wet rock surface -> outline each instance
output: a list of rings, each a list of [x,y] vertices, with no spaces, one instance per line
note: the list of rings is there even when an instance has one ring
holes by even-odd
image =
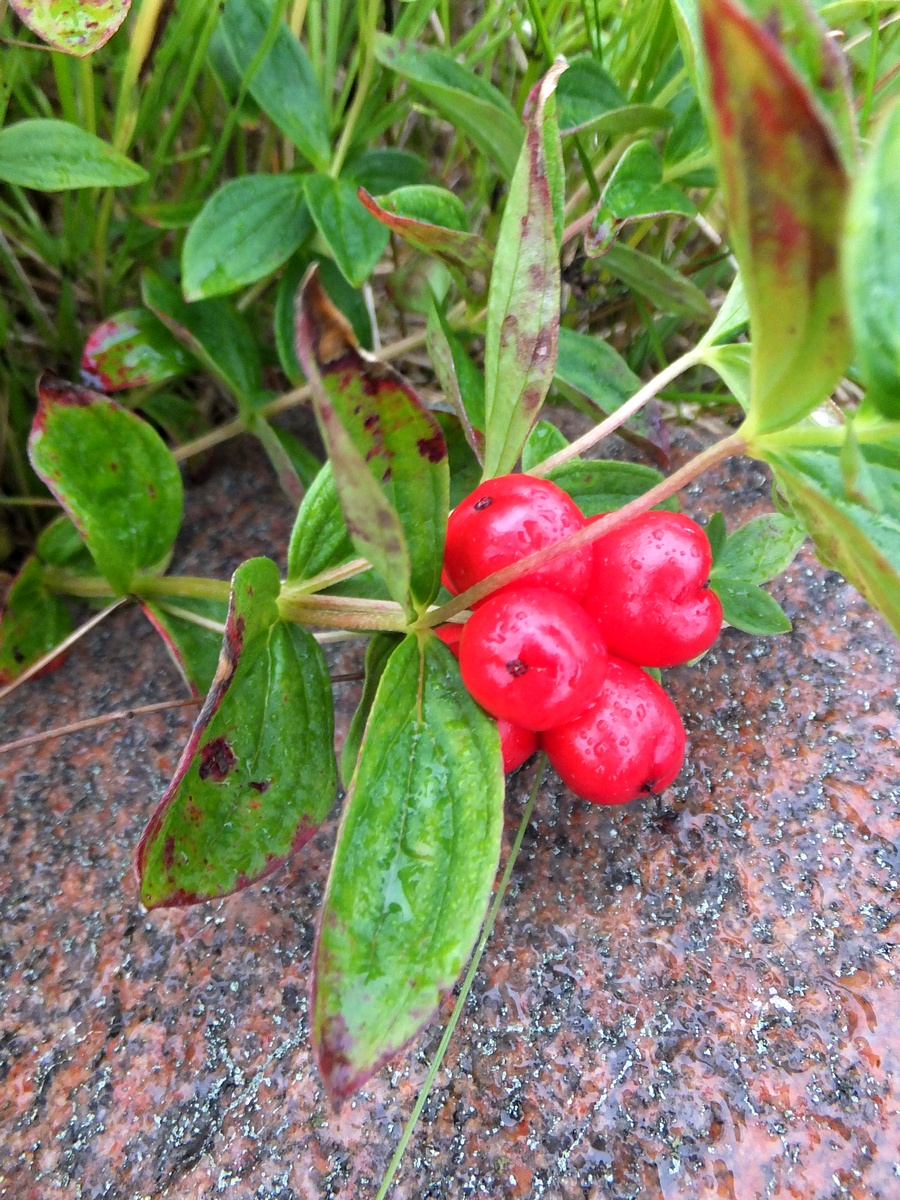
[[[543,784],[510,890],[459,1028],[395,1185],[396,1197],[586,1197],[590,1200],[689,1200],[694,1197],[890,1200],[900,1195],[900,1004],[895,951],[900,877],[900,656],[894,636],[853,590],[805,551],[772,590],[794,621],[794,633],[764,641],[729,629],[700,665],[665,673],[689,732],[688,763],[665,802],[677,815],[665,820],[640,803],[609,811],[577,801],[550,775]],[[191,718],[183,711],[154,715],[23,750],[0,758],[0,1196],[34,1200],[50,1197],[278,1200],[373,1196],[441,1036],[438,1022],[336,1116],[328,1110],[308,1047],[307,993],[316,914],[323,892],[337,815],[281,872],[238,896],[185,911],[142,912],[131,870],[132,850],[186,740]],[[158,639],[136,611],[120,610],[76,647],[63,669],[14,693],[1,709],[2,741],[101,712],[181,696],[183,688]],[[231,447],[214,477],[189,489],[186,528],[173,569],[224,576],[249,554],[268,553],[283,565],[292,514],[250,445]],[[704,516],[721,506],[731,527],[770,507],[768,481],[755,465],[736,460],[684,498],[687,512]],[[534,768],[526,767],[509,785],[506,845],[512,840]],[[341,737],[360,693],[358,683],[336,687]],[[359,667],[361,644],[330,655],[336,673]]]

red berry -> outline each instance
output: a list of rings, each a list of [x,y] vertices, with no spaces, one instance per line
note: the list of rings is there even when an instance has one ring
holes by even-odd
[[[454,510],[448,522],[444,565],[446,581],[450,589],[458,594],[493,573],[584,528],[585,519],[572,499],[558,487],[549,481],[517,473],[485,481]],[[586,547],[549,563],[515,582],[519,585],[548,587],[580,599],[586,591],[591,574],[593,558],[591,548]]]
[[[459,645],[463,630],[464,625],[459,623],[449,623],[435,627],[433,631],[437,637],[445,643],[457,659],[459,658]]]
[[[661,686],[638,666],[610,657],[607,676],[596,703],[574,720],[546,731],[540,740],[559,776],[579,797],[598,804],[619,804],[660,792],[673,782],[683,763],[686,735],[676,708]]]
[[[709,649],[720,632],[723,617],[720,600],[708,585],[712,561],[710,546],[704,530],[685,515],[655,510],[639,515],[594,543],[594,572],[583,606],[600,627],[610,652],[631,662],[647,666],[670,667],[694,658]]]
[[[512,586],[492,596],[466,621],[460,645],[460,666],[464,684],[477,701],[496,718],[504,718],[531,730],[544,730],[574,718],[594,701],[605,676],[607,652],[596,625],[572,598],[550,589]]]
[[[537,750],[538,740],[535,732],[501,718],[497,722],[503,760],[503,769],[505,774],[509,774],[522,765]]]

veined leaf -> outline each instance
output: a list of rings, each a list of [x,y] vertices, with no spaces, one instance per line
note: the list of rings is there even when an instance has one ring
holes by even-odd
[[[330,144],[327,115],[313,70],[305,50],[282,20],[270,49],[250,78],[248,91],[275,124],[294,144],[313,166],[326,170],[330,157]],[[228,49],[241,78],[247,74],[266,36],[273,13],[272,0],[225,0],[221,24]]]
[[[292,532],[288,552],[287,579],[290,583],[310,579],[324,571],[345,563],[357,555],[342,512],[331,463],[324,465],[308,490],[298,512]]]
[[[62,597],[51,592],[44,586],[44,568],[38,558],[30,557],[25,562],[11,585],[0,616],[0,687],[9,684],[72,633],[72,624],[68,606]]]
[[[556,380],[576,389],[608,413],[616,410],[640,388],[641,382],[620,355],[603,338],[561,327],[559,331],[559,343],[555,374]]]
[[[671,115],[666,109],[647,104],[630,104],[609,74],[591,54],[574,57],[558,85],[557,94],[560,133],[563,137],[582,131],[600,134],[625,134],[645,128],[659,127],[671,123]]]
[[[792,628],[791,622],[775,599],[757,585],[749,582],[716,577],[710,586],[716,592],[722,604],[724,618],[727,623],[740,630],[758,636],[766,636],[789,632]]]
[[[303,373],[296,355],[294,343],[295,305],[298,290],[304,275],[313,262],[317,263],[321,282],[332,301],[350,322],[361,346],[368,350],[372,349],[372,330],[370,317],[362,293],[350,285],[331,258],[304,250],[295,255],[288,264],[282,275],[277,294],[274,324],[276,346],[282,368],[293,384],[303,381]]]
[[[31,464],[76,525],[101,572],[117,592],[125,592],[136,573],[164,570],[181,523],[183,492],[178,466],[157,432],[147,422],[103,396],[45,373],[38,382],[39,405],[28,444]]]
[[[483,462],[484,434],[484,384],[483,377],[466,353],[453,332],[439,304],[435,302],[429,315],[426,343],[430,360],[446,400],[453,408],[467,441],[479,463]]]
[[[537,422],[531,431],[522,452],[522,470],[526,473],[545,460],[566,447],[570,443],[557,427],[546,421],[541,420]]]
[[[663,312],[698,318],[708,318],[711,311],[709,303],[703,292],[685,276],[664,262],[620,242],[616,242],[603,251],[602,265],[634,291],[642,295]],[[585,249],[589,257],[594,254],[593,243],[586,236]]]
[[[182,285],[185,297],[190,301],[233,292],[271,273],[284,263],[312,233],[313,225],[305,202],[303,178],[290,175],[248,175],[228,181],[211,196],[189,229],[182,251]]]
[[[866,478],[864,490],[847,477],[841,447],[806,441],[807,430],[798,431],[795,445],[786,433],[763,439],[756,453],[772,466],[778,486],[811,536],[820,559],[828,566],[838,570],[880,611],[900,635],[900,448],[886,444],[862,443],[857,447]]]
[[[62,120],[46,118],[35,118],[16,122],[0,130],[0,180],[26,187],[50,192],[93,187],[131,186],[148,179],[147,172],[109,144],[78,126]]]
[[[297,355],[311,384],[318,423],[328,451],[343,512],[355,546],[370,562],[398,603],[426,607],[438,591],[449,502],[447,449],[439,426],[408,384],[394,370],[361,352],[348,322],[331,303],[318,280],[316,269],[311,268],[297,298]]]
[[[147,309],[137,308],[116,313],[95,328],[85,343],[81,361],[81,374],[85,383],[106,393],[151,384],[159,384],[191,370],[196,364],[194,359],[178,342],[155,315]]]
[[[486,478],[507,473],[513,469],[552,382],[557,353],[560,300],[560,269],[545,141],[544,111],[565,65],[556,64],[544,78],[526,130],[526,139],[510,188],[499,233],[487,311],[485,354],[485,433],[484,467]]]
[[[773,579],[787,569],[807,536],[805,530],[794,520],[780,513],[769,513],[745,523],[728,537],[716,558],[711,576],[728,582],[738,580],[749,583],[760,584]]]
[[[415,248],[443,262],[452,270],[458,271],[467,284],[474,272],[489,278],[494,255],[493,248],[480,236],[409,214],[413,210],[451,219],[459,217],[453,206],[446,202],[439,206],[435,203],[428,211],[421,203],[415,204],[407,193],[439,192],[443,189],[417,187],[380,197],[380,204],[361,187],[358,198],[372,216]]]
[[[310,839],[334,802],[337,781],[333,745],[333,711],[329,677],[322,653],[312,636],[301,626],[279,620],[277,601],[280,588],[277,566],[266,558],[245,561],[235,574],[222,651],[213,683],[170,785],[144,831],[135,856],[143,903],[148,907],[181,906],[231,893],[270,873]]]
[[[815,101],[771,35],[755,23],[730,0],[701,0],[700,5],[714,124],[714,134],[733,247],[739,263],[751,318],[752,367],[749,433],[764,432],[791,425],[826,398],[850,358],[850,344],[840,287],[838,255],[848,184],[841,154]]]
[[[216,624],[224,623],[228,608],[222,601],[181,597],[172,602],[145,602],[141,605],[145,615],[161,638],[172,660],[194,695],[205,696],[213,682],[219,659],[223,633],[200,625],[190,619],[189,613]]]
[[[55,49],[80,58],[88,56],[105,44],[121,25],[129,11],[131,0],[92,0],[91,4],[75,3],[70,0],[10,0],[10,5],[19,18],[39,37]]]
[[[664,479],[662,474],[653,468],[644,465],[610,460],[571,460],[551,470],[546,477],[569,494],[587,517],[616,510],[645,493]],[[677,511],[677,500],[671,498],[655,507]]]
[[[389,231],[371,216],[357,196],[357,188],[345,180],[332,178],[324,173],[305,176],[305,191],[310,213],[320,234],[333,254],[335,262],[349,283],[358,288],[368,277],[378,262],[389,241]]]
[[[465,692],[454,657],[436,637],[408,637],[392,654],[378,686],[349,791],[320,920],[314,975],[312,1030],[317,1059],[329,1094],[336,1105],[358,1088],[421,1029],[459,973],[471,951],[483,919],[498,863],[502,824],[503,778],[496,725]]]
[[[724,343],[728,343],[745,330],[749,323],[749,310],[741,276],[737,274],[712,323],[699,343],[700,346],[717,346]]]
[[[506,180],[512,177],[522,142],[522,133],[514,111],[501,93],[485,80],[473,74],[448,54],[436,49],[425,49],[379,34],[376,39],[376,56],[381,63],[409,80],[438,110],[453,126],[470,138],[481,151],[495,162]]]
[[[615,240],[626,222],[671,214],[695,216],[696,206],[678,186],[663,181],[663,159],[651,141],[641,140],[632,144],[621,157],[605,187],[586,239],[590,241],[592,256],[604,253]]]
[[[345,788],[349,787],[354,773],[362,744],[366,726],[382,676],[393,653],[403,640],[402,635],[393,633],[376,633],[370,639],[366,648],[365,661],[365,678],[363,691],[349,727],[341,758],[341,775]]]
[[[262,388],[262,371],[258,347],[244,320],[226,299],[218,297],[191,303],[185,302],[177,287],[148,269],[142,276],[142,297],[145,304],[166,326],[177,340],[191,351],[233,393],[241,407],[251,408],[254,398]]]
[[[895,103],[882,123],[862,170],[855,183],[848,218],[844,265],[844,281],[854,336],[856,358],[868,391],[868,399],[887,420],[900,420],[900,221],[900,103]]]

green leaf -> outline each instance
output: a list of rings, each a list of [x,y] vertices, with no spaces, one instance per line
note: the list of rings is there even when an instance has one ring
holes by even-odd
[[[148,907],[179,906],[229,894],[270,873],[310,839],[334,802],[337,781],[333,745],[333,712],[329,678],[322,653],[312,636],[300,626],[279,620],[277,602],[280,586],[277,568],[271,560],[259,558],[244,563],[234,575],[225,637],[216,676],[171,783],[143,833],[136,855],[142,902]]]
[[[900,450],[895,446],[862,443],[859,448],[866,469],[868,488],[873,490],[878,503],[861,502],[847,490],[839,446],[793,443],[787,433],[763,439],[753,453],[771,464],[778,485],[812,538],[818,555],[826,565],[837,570],[881,612],[895,631],[900,635]],[[826,431],[813,431],[813,436],[825,438]],[[807,431],[797,431],[795,437],[806,439]]]
[[[326,462],[309,488],[297,515],[289,544],[287,571],[287,580],[291,583],[310,579],[324,571],[343,564],[357,556],[344,519],[331,464]]]
[[[723,514],[718,511],[711,515],[705,527],[705,531],[710,545],[714,567],[727,540],[727,529]]]
[[[129,10],[131,0],[94,0],[88,5],[67,0],[10,0],[10,6],[20,19],[39,37],[55,49],[80,58],[88,56],[105,44],[121,25]]]
[[[716,558],[712,573],[713,578],[728,582],[739,581],[758,584],[770,581],[787,569],[806,538],[806,532],[796,521],[778,513],[770,513],[752,519],[730,535]]]
[[[765,636],[788,632],[792,629],[792,624],[780,606],[772,597],[756,584],[717,577],[711,585],[722,602],[724,619],[729,624],[742,631],[759,636]]]
[[[454,127],[471,139],[481,152],[494,161],[505,179],[512,177],[522,144],[522,131],[515,114],[505,97],[485,80],[473,74],[448,54],[436,49],[422,49],[379,33],[376,38],[375,48],[378,61],[410,81]]]
[[[11,585],[0,618],[0,687],[9,684],[42,657],[63,641],[73,630],[68,606],[61,597],[50,592],[44,585],[44,567],[36,557],[30,557],[25,562]]]
[[[436,301],[429,316],[426,338],[428,354],[446,401],[451,405],[467,441],[479,463],[483,462],[484,434],[484,379],[453,332],[440,305]],[[453,476],[451,463],[451,481]]]
[[[304,49],[285,24],[281,21],[273,44],[249,80],[249,91],[260,107],[314,167],[327,170],[330,159],[330,144],[327,115],[312,66]],[[226,0],[221,20],[227,47],[242,78],[246,76],[266,36],[273,13],[272,0]]]
[[[547,175],[547,160],[544,130],[544,109],[565,66],[557,63],[545,76],[527,125],[525,143],[515,171],[500,228],[488,301],[485,346],[485,478],[505,474],[513,469],[552,382],[557,353],[560,301],[560,269],[552,200]]]
[[[731,393],[746,412],[749,408],[751,392],[752,348],[748,342],[705,347],[699,359],[714,370],[721,378]]]
[[[76,524],[100,571],[116,591],[124,594],[136,573],[161,571],[168,563],[182,517],[183,490],[178,466],[157,432],[142,419],[103,396],[45,373],[38,382],[39,405],[29,441],[29,454],[34,469]]]
[[[229,181],[213,193],[188,231],[182,250],[182,285],[185,297],[190,301],[230,293],[270,274],[283,264],[311,234],[313,226],[305,201],[303,179],[296,175],[248,175]]]
[[[446,447],[440,427],[407,383],[395,371],[376,360],[362,357],[349,324],[329,301],[318,280],[316,269],[312,267],[297,299],[297,354],[311,383],[317,420],[330,458],[344,516],[358,552],[366,557],[384,581],[394,599],[405,606],[428,606],[439,588],[448,506],[449,484]]]
[[[418,185],[424,181],[428,172],[428,163],[417,154],[391,147],[366,150],[346,163],[342,175],[351,182],[364,188],[372,195],[379,196],[398,188]]]
[[[623,358],[602,338],[561,327],[559,331],[559,343],[555,374],[556,380],[575,389],[608,413],[616,410],[641,387],[641,381],[631,370]]]
[[[848,215],[844,264],[844,283],[854,337],[856,362],[868,389],[869,400],[887,419],[900,420],[900,232],[897,215],[900,210],[900,103],[895,103],[880,126],[864,165],[855,182]]]
[[[95,328],[85,343],[81,361],[81,374],[85,383],[106,392],[162,383],[192,369],[197,364],[154,314],[143,307],[117,312]]]
[[[350,724],[341,757],[341,775],[345,788],[349,787],[355,770],[366,726],[382,676],[392,654],[403,640],[402,635],[390,633],[377,633],[369,639],[365,656],[365,680],[362,694]]]
[[[222,601],[182,597],[169,603],[147,601],[142,603],[143,612],[162,639],[175,665],[195,696],[205,696],[213,682],[219,659],[223,632],[194,623],[187,614],[192,614],[216,624],[224,624],[228,608]]]
[[[96,574],[96,567],[81,535],[69,517],[60,516],[43,529],[36,543],[36,554],[43,564],[64,568],[73,573],[87,575]]]
[[[147,172],[100,138],[67,121],[45,118],[36,118],[17,122],[0,130],[0,180],[26,187],[50,192],[93,187],[131,186],[149,179]]]
[[[306,198],[313,221],[346,279],[354,287],[360,286],[368,277],[378,262],[389,241],[389,231],[370,215],[357,196],[357,188],[345,180],[319,174],[305,177]]]
[[[329,1096],[336,1104],[356,1090],[420,1030],[459,974],[474,945],[485,912],[498,863],[502,825],[503,779],[496,724],[470,699],[461,682],[456,661],[438,639],[409,637],[394,651],[379,684],[347,800],[320,921],[314,972],[312,1029],[315,1052]]]
[[[749,313],[745,290],[739,273],[734,279],[731,286],[712,323],[700,341],[699,346],[717,346],[723,343],[731,342],[734,338],[745,331],[749,323]]]
[[[258,347],[244,320],[227,300],[219,297],[188,304],[182,297],[177,287],[147,269],[141,280],[143,303],[156,314],[180,343],[188,348],[235,396],[242,407],[251,407],[254,396],[262,389],[262,371]]]
[[[359,188],[359,199],[369,213],[389,230],[393,231],[416,249],[437,259],[461,275],[463,282],[469,284],[471,274],[481,274],[485,280],[490,276],[494,253],[493,249],[481,236],[464,232],[465,210],[453,194],[438,188],[421,186],[407,188],[380,198],[380,204],[363,189]],[[448,220],[456,224],[447,226]]]
[[[282,276],[276,300],[274,327],[276,346],[282,368],[292,383],[299,384],[304,378],[294,346],[295,302],[300,283],[310,265],[314,262],[318,264],[319,277],[331,300],[350,322],[358,340],[365,349],[371,350],[373,344],[371,322],[364,298],[359,290],[351,287],[332,259],[319,254],[301,251],[291,259]]]
[[[566,447],[570,443],[558,428],[549,422],[541,420],[536,423],[529,435],[522,453],[522,468],[523,472],[529,472],[532,468]]]
[[[155,392],[140,398],[139,407],[141,413],[161,429],[177,446],[193,440],[209,432],[213,423],[194,401],[172,392]],[[201,468],[206,456],[201,452],[188,466],[189,473],[194,468]]]
[[[603,251],[602,265],[629,287],[643,296],[661,311],[696,318],[708,318],[711,311],[707,298],[698,287],[671,266],[618,241]],[[585,236],[585,250],[589,257],[593,254],[591,241]]]
[[[612,460],[571,460],[551,470],[547,477],[570,495],[586,517],[617,510],[645,493],[664,479],[661,473],[648,466]],[[677,511],[677,502],[672,498],[655,507]]]
[[[574,57],[558,85],[557,96],[560,133],[565,136],[584,130],[600,135],[629,133],[645,128],[660,127],[671,122],[671,114],[664,109],[647,104],[630,104],[609,74],[591,54]]]
[[[749,432],[776,430],[794,423],[825,399],[842,374],[851,353],[840,285],[838,255],[848,184],[840,152],[815,101],[770,34],[756,24],[730,0],[701,0],[700,7],[708,68],[714,138],[733,248],[739,263],[751,318],[752,360]]]
[[[624,224],[633,220],[651,218],[668,214],[678,214],[691,217],[696,215],[696,206],[678,186],[663,181],[663,159],[655,146],[647,140],[640,140],[629,147],[621,157],[605,187],[586,239],[590,240],[591,256],[604,253],[614,242]]]

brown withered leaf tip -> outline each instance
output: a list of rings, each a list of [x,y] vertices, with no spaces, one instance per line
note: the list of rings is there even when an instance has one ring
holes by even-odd
[[[295,304],[295,330],[304,321],[310,333],[311,348],[320,369],[326,369],[349,353],[360,355],[359,345],[351,325],[347,319],[333,303],[321,283],[317,264],[313,264],[306,273],[296,295]]]

